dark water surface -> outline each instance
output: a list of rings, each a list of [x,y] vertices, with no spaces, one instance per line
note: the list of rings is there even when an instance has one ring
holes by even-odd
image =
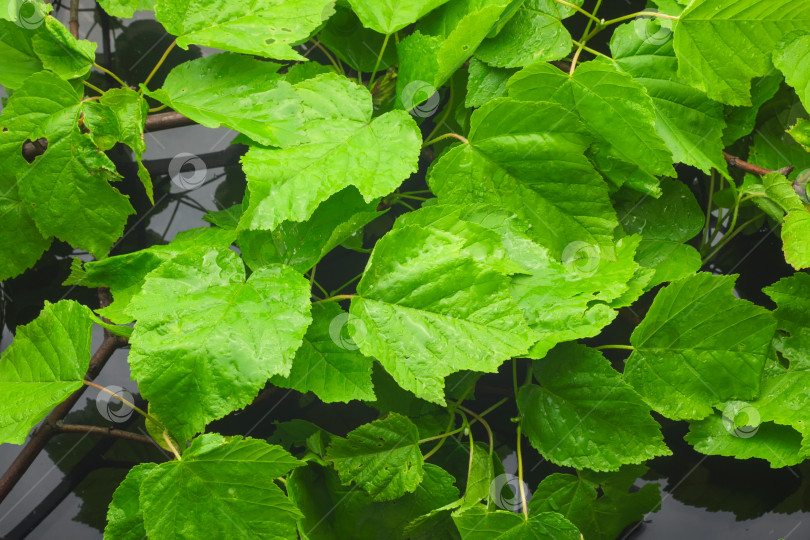
[[[626,531],[622,538],[638,540],[672,540],[695,539],[743,540],[810,539],[810,465],[774,470],[761,460],[740,461],[697,454],[683,440],[685,426],[664,423],[666,439],[676,455],[651,461],[649,473],[636,485],[653,482],[660,486],[662,497],[660,508],[652,508],[642,522]],[[48,445],[0,507],[0,537],[11,539],[100,539],[107,507],[113,491],[131,466],[142,461],[166,459],[160,449],[140,444],[78,435],[58,435]],[[239,148],[229,144],[236,134],[226,129],[212,130],[197,126],[146,134],[147,150],[145,157],[155,182],[155,207],[151,209],[135,179],[133,162],[125,153],[114,159],[127,179],[118,187],[130,195],[139,214],[130,221],[124,238],[112,253],[124,253],[170,240],[181,230],[208,225],[201,219],[205,212],[225,208],[241,201],[245,182],[238,165]],[[56,243],[35,269],[2,285],[0,292],[0,352],[11,343],[15,326],[27,323],[39,312],[45,299],[54,302],[66,296],[95,306],[94,291],[60,285],[69,272],[70,256],[87,256]],[[755,237],[738,237],[718,261],[716,270],[741,272],[737,294],[762,303],[761,288],[790,273],[783,263],[778,236],[765,230]],[[114,71],[132,83],[143,80],[170,41],[157,23],[145,17],[122,28],[111,28],[110,58]],[[296,394],[280,393],[270,396],[262,411],[274,410],[270,417],[250,409],[212,427],[229,434],[254,429],[253,437],[270,435],[273,420],[293,418],[306,398]],[[318,418],[322,425],[345,431],[368,419],[368,411],[341,405],[326,407],[310,404],[307,415]],[[68,417],[67,422],[110,426],[109,415],[117,406],[97,407],[97,390],[89,389]],[[119,385],[137,397],[137,385],[131,381],[124,349],[115,353],[95,382],[104,386]],[[169,161],[182,152],[198,155],[206,165],[195,170],[183,169],[193,182],[172,182],[167,173]],[[362,261],[344,259],[340,252],[329,257],[338,272],[325,278],[339,285],[362,270]],[[82,34],[101,44],[104,22],[92,11],[83,11],[80,18]],[[616,16],[638,10],[644,2],[609,1],[603,8],[603,16]],[[5,470],[22,447],[3,444],[0,448],[0,469]],[[189,52],[175,50],[169,61],[170,66],[211,51],[194,49]],[[144,429],[137,415],[118,425],[135,431]],[[530,489],[535,488],[544,473],[540,469],[527,477]],[[101,332],[95,332],[93,349],[102,341]],[[505,426],[513,411],[503,411]],[[94,3],[83,0],[81,7],[91,9]],[[626,334],[628,328],[615,328],[616,334]],[[165,70],[150,87],[158,87]],[[619,354],[611,358],[620,363],[623,357]],[[63,8],[59,18],[67,18]]]

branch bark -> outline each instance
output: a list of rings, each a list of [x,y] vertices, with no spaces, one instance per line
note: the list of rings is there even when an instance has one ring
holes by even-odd
[[[772,170],[749,163],[741,159],[726,152],[723,152],[724,157],[729,165],[740,169],[749,173],[762,176],[772,173],[777,172],[787,177],[794,169],[793,165],[776,170]]]
[[[69,26],[70,32],[74,38],[79,39],[79,24],[78,20],[79,10],[79,0],[71,0],[70,5]]]
[[[136,442],[153,445],[155,444],[154,440],[149,437],[123,430],[118,429],[87,425],[71,424],[64,424],[60,421],[48,427],[56,433],[86,433],[98,435],[114,437]]]
[[[85,391],[86,386],[82,386],[63,402],[55,407],[46,417],[42,424],[34,432],[32,436],[12,464],[0,479],[0,503],[2,503],[51,438],[59,432],[55,427],[68,413]],[[126,340],[117,336],[106,337],[92,357],[85,377],[88,381],[95,378],[112,355],[116,350],[126,344]]]

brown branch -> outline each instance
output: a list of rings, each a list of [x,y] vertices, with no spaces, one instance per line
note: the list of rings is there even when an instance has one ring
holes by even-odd
[[[35,431],[18,456],[0,479],[0,504],[4,500],[43,449],[52,436],[60,432],[54,428],[68,413],[77,402],[87,387],[82,386],[63,402],[56,406],[46,417],[42,424]],[[105,338],[91,359],[84,379],[92,380],[97,376],[105,364],[116,350],[126,344],[126,340],[117,336]]]
[[[79,10],[79,0],[71,0],[70,5],[69,25],[70,31],[74,38],[79,39],[79,24],[78,20]]]
[[[762,176],[776,172],[788,176],[794,169],[793,165],[776,170],[772,170],[749,163],[741,159],[726,152],[723,152],[724,157],[729,165],[740,169],[748,173]]]
[[[185,126],[194,125],[194,121],[179,113],[175,112],[154,114],[147,117],[144,128],[146,132],[152,132]],[[47,148],[47,139],[43,138],[33,141],[29,141],[23,144],[22,153],[24,158],[30,163],[38,156],[44,153]]]
[[[153,439],[149,437],[135,433],[118,429],[87,425],[69,424],[62,424],[60,421],[53,425],[48,426],[56,433],[87,433],[115,437],[131,441],[154,445],[155,443]]]

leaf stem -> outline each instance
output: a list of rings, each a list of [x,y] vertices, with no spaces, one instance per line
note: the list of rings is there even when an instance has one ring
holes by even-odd
[[[631,345],[601,345],[593,348],[596,350],[616,349],[623,350],[635,350],[635,348]]]
[[[709,240],[709,231],[711,211],[712,211],[713,197],[715,186],[715,169],[712,167],[710,177],[710,183],[707,202],[706,215],[704,227],[704,233],[702,236],[701,248],[706,245]],[[705,240],[702,239],[705,237]]]
[[[568,2],[564,0],[554,0],[555,2],[573,9],[584,15],[590,19],[600,25],[601,21],[593,14],[584,9],[577,5]]]
[[[480,422],[487,432],[488,436],[489,444],[489,455],[492,456],[494,449],[494,437],[491,428],[484,418],[473,411],[463,406],[458,405],[458,409],[470,415],[476,420]]]
[[[361,273],[356,276],[338,288],[333,291],[332,291],[331,295],[335,295],[339,292],[359,279],[363,276],[363,273]],[[327,297],[329,296],[328,294]]]
[[[528,519],[528,511],[525,490],[523,476],[523,468],[521,446],[521,440],[522,436],[521,429],[521,424],[518,424],[517,431],[517,437],[516,448],[518,467],[518,477],[521,500],[522,511],[525,519]]]
[[[167,48],[161,57],[152,70],[143,83],[139,93],[143,94],[143,87],[146,87],[156,74],[159,69],[167,59],[170,53],[177,44],[176,38]]]
[[[88,82],[83,80],[82,83],[89,88],[100,94],[100,96],[99,97],[105,93],[104,90],[103,90]]]
[[[447,119],[451,110],[454,95],[453,88],[453,79],[451,78],[449,82],[449,92],[448,101],[443,112],[441,117],[439,118],[434,127],[425,139],[426,140],[430,140],[441,127]]]
[[[388,44],[390,38],[390,34],[386,34],[380,51],[377,57],[374,68],[371,74],[368,87],[370,92],[373,87],[375,81],[375,77],[383,56]]]
[[[85,379],[83,380],[83,384],[97,389],[108,394],[130,408],[144,417],[149,419],[161,426],[164,426],[156,417],[141,409],[121,396],[102,386]]]
[[[316,47],[320,49],[340,74],[345,75],[345,73],[341,65],[336,60],[330,52],[318,41],[318,40],[314,39],[312,40]]]
[[[317,304],[343,300],[350,299],[357,297],[359,295],[333,295],[335,296],[328,297],[318,301],[314,302],[314,304]]]
[[[575,40],[571,40],[573,44],[578,46],[583,50],[592,54],[596,56],[602,57],[610,61],[615,63],[615,60],[609,56],[604,54],[589,47],[585,46],[585,44]]]
[[[589,20],[583,33],[583,35],[571,63],[569,71],[569,75],[573,75],[579,58],[585,46],[590,38],[601,30],[602,21],[596,17],[596,16],[602,0],[597,0],[593,13],[592,12],[593,17]],[[596,20],[596,29],[591,33],[590,30],[594,22]]]
[[[176,460],[180,461],[181,457],[178,451],[173,444],[168,434],[168,431],[164,430],[162,435],[165,442],[175,456]]]
[[[130,87],[119,77],[115,73],[94,62],[92,65],[97,69],[108,75],[120,84],[124,88]]]
[[[423,144],[423,148],[431,145],[441,140],[452,137],[457,139],[465,144],[469,144],[468,139],[458,134],[452,132],[434,138],[434,139],[429,140]]]
[[[737,229],[726,234],[720,242],[716,245],[714,250],[712,251],[703,259],[701,264],[704,265],[711,259],[727,244],[748,226],[761,218],[761,214],[754,217],[742,223]]]
[[[644,11],[638,12],[623,16],[603,22],[600,26],[606,27],[624,21],[641,17],[661,18],[673,21],[678,21],[679,17],[656,12]]]
[[[168,105],[164,104],[160,104],[162,105],[152,108],[151,107],[148,111],[149,113],[153,113],[158,112],[168,107]]]

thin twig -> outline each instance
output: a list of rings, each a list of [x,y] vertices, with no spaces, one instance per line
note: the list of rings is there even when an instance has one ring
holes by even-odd
[[[729,165],[740,169],[746,172],[757,175],[765,175],[777,172],[785,176],[787,176],[793,171],[795,167],[791,166],[781,168],[777,170],[773,170],[749,163],[741,159],[726,152],[723,152],[723,155]]]
[[[87,425],[69,424],[63,424],[59,421],[55,425],[49,426],[56,433],[85,433],[115,437],[141,443],[153,445],[155,444],[152,438],[135,433],[118,429]]]
[[[79,39],[79,24],[78,20],[79,10],[79,0],[71,0],[70,4],[70,8],[69,23],[70,32],[74,38]]]

